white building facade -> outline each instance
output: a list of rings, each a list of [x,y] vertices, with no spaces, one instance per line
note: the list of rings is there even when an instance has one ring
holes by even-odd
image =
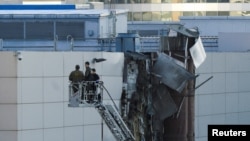
[[[122,92],[123,81],[122,80],[124,57],[123,53],[93,52],[20,52],[23,60],[19,60],[15,52],[2,51],[4,52],[0,52],[0,65],[1,67],[0,74],[0,141],[89,141],[101,141],[105,140],[112,141],[116,141],[99,114],[94,107],[78,107],[76,108],[68,107],[69,80],[68,79],[70,72],[74,70],[76,64],[79,64],[82,71],[85,71],[84,65],[85,61],[91,62],[93,58],[105,58],[107,61],[95,64],[91,63],[90,66],[96,69],[102,81],[116,103],[119,104],[120,96]],[[105,91],[104,94],[104,102],[111,103],[109,97]]]

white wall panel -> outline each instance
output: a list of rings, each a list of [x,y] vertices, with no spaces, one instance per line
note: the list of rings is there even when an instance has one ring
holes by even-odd
[[[206,137],[199,137],[194,140],[198,141],[207,141],[209,139]]]
[[[102,129],[101,125],[85,125],[83,131],[84,129],[84,135],[83,133],[84,137],[83,135],[83,141],[102,141],[101,136],[102,135],[101,130],[102,130],[101,127]]]
[[[13,104],[14,105],[10,104],[1,104],[0,107],[0,130],[17,130],[17,105]],[[1,141],[1,137],[0,139]]]
[[[250,117],[249,111],[250,111],[249,103],[250,97],[249,95],[250,89],[248,85],[248,82],[250,78],[249,71],[249,59],[250,53],[235,53],[229,52],[227,53],[209,53],[212,58],[212,64],[211,62],[212,72],[210,68],[210,62],[208,65],[207,59],[201,68],[199,68],[198,72],[202,72],[197,81],[198,84],[202,82],[206,78],[212,75],[215,76],[210,81],[206,83],[197,90],[196,93],[197,94],[195,104],[196,108],[198,108],[198,113],[196,113],[195,120],[197,125],[195,128],[197,136],[196,135],[196,140],[199,141],[207,140],[207,133],[206,129],[208,124],[250,124],[249,116]],[[225,69],[223,72],[223,67]]]
[[[231,113],[240,111],[239,110],[239,98],[238,93],[226,93],[226,113]]]
[[[116,141],[116,139],[115,138],[106,124],[104,124],[103,129],[103,136],[104,134],[103,139],[105,141]]]
[[[197,89],[196,90],[196,94],[211,94],[213,91],[213,78],[211,79]],[[196,86],[198,86],[198,85],[203,83],[204,82],[213,75],[211,73],[209,74],[200,74],[200,75],[197,79]]]
[[[19,78],[22,80],[18,81],[22,84],[20,84],[21,88],[21,93],[17,93],[21,95],[21,103],[36,103],[43,102],[43,78],[39,77],[41,78]]]
[[[249,125],[250,121],[250,117],[249,119],[250,115],[250,112],[241,112],[243,113],[239,113],[239,124],[244,124]]]
[[[241,53],[237,54],[239,53],[226,53],[226,72],[238,72],[239,70],[239,65],[241,61],[240,57]]]
[[[224,114],[225,112],[225,94],[215,94],[211,95],[201,95],[198,97],[199,107],[199,115],[203,115],[218,114]]]
[[[83,141],[83,126],[76,126],[72,127],[65,127],[64,130],[64,141]]]
[[[116,34],[121,33],[127,33],[127,28],[128,30],[127,25],[128,27],[127,20],[127,14],[120,14],[115,18],[117,18],[116,23]]]
[[[67,77],[63,77],[63,101],[66,102],[64,101],[68,102],[69,98],[69,85],[70,83],[68,79],[68,75]]]
[[[17,138],[18,131],[0,131],[0,137],[1,141],[17,141],[17,140],[18,136]]]
[[[226,73],[226,81],[225,79],[226,83],[226,91],[227,93],[234,92],[234,93],[239,91],[239,86],[238,77],[238,73]]]
[[[42,77],[43,75],[43,57],[44,53],[42,52],[28,52],[22,51],[24,52],[21,52],[23,59],[20,61],[18,61],[18,77]]]
[[[64,126],[78,126],[83,125],[83,120],[84,122],[83,115],[83,108],[81,107],[68,107],[68,102],[65,102],[64,105]]]
[[[42,141],[64,141],[64,133],[63,128],[51,128],[49,129],[44,129],[44,140]]]
[[[83,115],[84,119],[83,117],[84,121],[84,125],[95,124],[100,124],[101,122],[101,117],[97,110],[98,109],[96,109],[93,107],[87,107],[83,108],[84,111]]]
[[[199,117],[198,123],[198,127],[199,131],[198,132],[198,136],[201,137],[207,136],[207,125],[210,124],[211,124],[211,117],[209,116],[201,116],[203,117]]]
[[[49,78],[44,78],[43,85],[44,86],[43,90],[44,102],[62,102],[63,100],[64,88],[63,81],[63,77],[51,77]]]
[[[83,70],[84,65],[83,64],[83,53],[81,52],[66,52],[68,53],[64,53],[63,56],[63,72],[64,76],[67,76],[68,77],[71,71],[75,70],[75,65],[79,64],[78,65],[80,66],[80,70]]]
[[[207,56],[204,62],[203,61],[203,65],[202,63],[201,65],[196,71],[196,73],[199,73],[197,74],[201,73],[205,73],[212,72],[212,54],[211,53],[207,53],[206,56]]]
[[[225,124],[225,115],[223,114],[221,115],[212,115],[199,117],[199,136],[202,137],[207,136],[207,125],[212,124]]]
[[[213,76],[212,81],[211,79],[212,83],[212,91],[214,94],[217,93],[225,93],[226,89],[226,85],[225,76],[227,74],[223,73],[214,73]]]
[[[228,113],[230,114],[226,114],[225,117],[225,124],[239,124],[239,114],[237,113]]]
[[[0,67],[1,65],[0,73],[0,77],[16,77],[17,75],[17,58],[13,55],[16,53],[12,52],[0,52]]]
[[[111,76],[109,77],[103,76],[102,79],[104,83],[105,88],[106,88],[113,99],[120,99],[122,91],[123,82],[122,81],[122,77],[115,77]],[[110,99],[110,98],[105,90],[104,91],[104,96],[103,96],[104,98],[102,99]]]
[[[250,72],[246,72],[246,73],[241,72],[240,74],[239,72],[238,78],[239,92],[250,92],[250,88],[248,84],[249,84],[250,76]]]
[[[107,59],[104,63],[103,61],[103,66],[102,71],[103,69],[103,75],[112,76],[122,76],[123,72],[124,58],[124,57],[123,53],[118,53],[104,52],[103,54],[103,58]]]
[[[44,52],[43,61],[43,75],[46,76],[63,76],[63,68],[64,70],[63,61],[63,54],[60,52],[46,52],[45,54]]]
[[[17,78],[0,78],[0,103],[17,103]]]
[[[239,112],[250,112],[250,103],[249,105],[250,97],[250,92],[242,92],[244,93],[239,93]]]
[[[249,53],[239,53],[241,54],[236,54],[236,55],[239,59],[240,63],[239,61],[239,69],[238,67],[240,73],[241,72],[249,72],[250,70],[250,57]],[[249,39],[248,37],[246,40]],[[249,35],[250,37],[250,34]]]
[[[43,116],[44,122],[44,128],[61,127],[63,127],[63,103],[45,103],[44,106],[44,112]]]
[[[85,68],[85,63],[87,60],[90,64],[90,68],[94,68],[96,69],[96,73],[100,75],[103,75],[103,63],[107,61],[97,63],[93,63],[93,59],[96,58],[103,58],[103,53],[101,52],[84,52],[83,55],[83,59],[82,61],[83,67],[82,71],[83,70],[84,73],[86,69]]]
[[[226,60],[226,55],[223,53],[216,53],[212,55],[212,72],[223,72],[224,74],[225,70],[225,60],[226,62],[225,58]]]
[[[43,128],[43,104],[23,104],[19,106],[21,106],[22,114],[19,118],[18,121],[21,122],[21,126],[20,128],[25,130],[26,129],[39,129]],[[28,140],[23,140],[26,141],[30,141]]]
[[[43,140],[43,136],[44,134],[43,129],[38,129],[40,130],[25,130],[19,131],[18,136],[18,141],[45,141]]]

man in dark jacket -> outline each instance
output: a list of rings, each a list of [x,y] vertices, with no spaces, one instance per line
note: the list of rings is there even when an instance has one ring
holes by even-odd
[[[86,62],[85,63],[85,79],[83,80],[87,81],[90,81],[91,69],[89,66],[90,65],[88,61]]]
[[[69,76],[69,80],[73,83],[73,91],[74,93],[78,91],[79,87],[79,84],[78,83],[83,81],[84,79],[84,75],[82,71],[80,71],[80,67],[81,66],[77,65],[75,66],[75,70],[71,72]]]
[[[98,81],[100,78],[98,74],[97,74],[95,69],[93,67],[91,70],[90,81]]]
[[[91,70],[91,73],[89,81],[91,81],[89,87],[90,85],[90,90],[94,91],[93,92],[93,93],[90,97],[90,101],[92,101],[97,98],[100,99],[99,97],[101,96],[99,95],[97,95],[97,89],[98,85],[95,84],[99,81],[100,78],[98,74],[97,74],[95,69],[93,67]],[[95,96],[96,98],[94,98]]]

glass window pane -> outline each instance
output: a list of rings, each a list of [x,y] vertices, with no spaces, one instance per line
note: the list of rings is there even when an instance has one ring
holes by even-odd
[[[206,3],[206,0],[194,0],[195,3]]]
[[[205,16],[205,12],[203,11],[195,11],[194,14],[196,16]]]
[[[143,21],[151,21],[152,19],[152,13],[150,12],[143,12],[142,15]]]
[[[142,13],[140,12],[134,12],[133,15],[133,21],[142,21]]]
[[[172,20],[175,21],[179,21],[179,17],[182,16],[182,12],[177,11],[173,11],[175,12],[172,12]]]
[[[230,11],[230,16],[242,16],[242,12],[240,11],[232,11],[231,13]]]
[[[26,25],[26,38],[29,39],[53,39],[54,37],[54,23],[52,22],[27,22]]]
[[[183,12],[183,16],[194,16],[194,12]]]
[[[219,11],[218,14],[218,16],[229,16],[229,12],[227,11]]]
[[[171,0],[162,0],[162,3],[171,3]]]
[[[250,16],[250,11],[242,11],[242,16]]]
[[[160,21],[161,19],[161,12],[152,12],[152,21]]]
[[[183,0],[183,3],[194,3],[194,0]]]
[[[230,3],[243,3],[244,0],[230,0]]]
[[[133,13],[132,12],[128,12],[128,18],[127,16],[128,20],[129,21],[133,21],[133,15],[132,17]]]
[[[151,0],[151,3],[161,3],[161,0]]]
[[[161,20],[164,21],[172,21],[172,19],[171,12],[162,12]]]
[[[171,3],[183,3],[183,0],[170,0]]]
[[[4,39],[23,39],[24,37],[23,38],[24,32],[24,26],[23,22],[0,22],[0,37]]]
[[[229,3],[229,0],[218,0],[218,3]]]
[[[218,16],[218,12],[214,11],[207,11],[206,14],[206,16]]]
[[[207,0],[207,3],[217,3],[218,0]]]
[[[57,22],[56,25],[56,34],[58,35],[58,39],[66,40],[68,35],[70,35],[75,39],[84,39],[84,22]]]

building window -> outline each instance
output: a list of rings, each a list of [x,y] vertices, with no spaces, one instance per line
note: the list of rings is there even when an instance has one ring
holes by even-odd
[[[196,1],[194,0],[183,0],[183,3],[194,3]]]
[[[0,22],[0,38],[3,39],[23,39],[24,37],[24,23],[22,22]]]
[[[152,12],[152,21],[161,21],[161,12]]]
[[[171,0],[162,0],[162,3],[171,3]]]
[[[142,21],[142,13],[140,12],[134,12],[133,15],[133,21]]]
[[[178,11],[174,11],[173,13],[172,11],[172,20],[175,21],[179,21],[179,17],[182,16],[182,12]]]
[[[53,40],[54,36],[54,29],[53,24],[54,26],[53,22],[26,22],[26,39],[38,39],[40,40],[45,39],[49,39]]]
[[[84,22],[56,22],[56,35],[57,35],[59,40],[67,40],[67,37],[71,36],[75,40],[80,39],[78,40],[84,39]]]
[[[231,1],[227,0],[218,0],[218,3],[229,3]]]
[[[127,16],[128,21],[133,21],[133,13],[132,12],[128,12],[128,18]]]
[[[227,11],[219,11],[218,14],[218,16],[229,16],[229,12]]]
[[[152,13],[150,12],[143,12],[142,15],[143,21],[151,21],[152,19]]]
[[[183,12],[183,16],[194,16],[194,12]]]
[[[219,1],[217,0],[206,0],[207,3],[217,3]]]
[[[242,11],[231,11],[230,14],[230,16],[242,16]]]
[[[218,16],[218,12],[216,11],[207,11],[206,14],[206,16]]]
[[[206,12],[204,11],[195,11],[194,14],[194,16],[205,16]]]
[[[171,12],[162,12],[162,16],[161,17],[162,21],[172,21],[172,19]]]
[[[250,16],[250,11],[242,11],[241,14],[242,12],[241,16]]]

